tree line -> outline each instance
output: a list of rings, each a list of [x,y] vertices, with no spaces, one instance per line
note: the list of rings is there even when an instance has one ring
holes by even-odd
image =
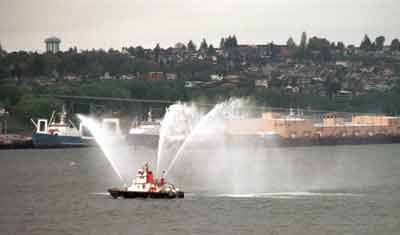
[[[383,113],[391,115],[400,115],[400,104],[396,101],[400,100],[400,82],[390,92],[373,92],[347,99],[323,97],[310,94],[289,94],[277,89],[260,89],[252,87],[242,87],[233,89],[218,87],[206,89],[187,89],[181,81],[132,80],[134,81],[95,81],[75,83],[73,82],[64,85],[56,84],[47,87],[37,86],[30,87],[24,86],[18,86],[7,84],[0,84],[0,106],[6,107],[10,112],[12,116],[20,120],[24,123],[28,123],[30,118],[46,117],[55,109],[60,105],[60,101],[54,99],[49,96],[54,95],[76,95],[87,96],[129,98],[170,100],[183,101],[194,101],[214,103],[233,97],[249,97],[253,98],[257,105],[262,106],[291,108],[298,108],[316,110],[374,113]]]
[[[127,53],[112,49],[106,50],[87,50],[79,51],[75,48],[70,48],[69,50],[55,54],[20,51],[7,53],[0,47],[0,78],[11,77],[56,77],[69,74],[91,77],[97,77],[102,75],[106,72],[116,75],[144,73],[152,71],[159,71],[183,73],[195,67],[194,63],[207,65],[207,62],[186,60],[179,65],[172,60],[159,60],[165,50],[175,49],[180,53],[187,54],[199,52],[209,56],[216,56],[216,49],[212,44],[208,44],[204,37],[199,47],[191,40],[186,44],[182,43],[178,43],[173,47],[165,49],[158,44],[152,49],[146,49],[141,46],[123,48]],[[332,42],[327,39],[314,36],[308,39],[307,34],[303,32],[298,45],[291,36],[287,41],[286,45],[292,58],[301,60],[305,59],[309,59],[322,62],[329,61],[339,58],[344,55],[346,49],[350,50],[355,49],[353,45],[346,46],[343,42]],[[227,54],[234,60],[239,60],[240,56],[237,49],[239,45],[238,41],[235,35],[230,35],[221,38],[220,42],[219,49],[230,52]],[[385,36],[377,36],[374,42],[366,34],[360,44],[360,49],[366,51],[375,51],[383,49],[386,41]],[[391,41],[390,48],[391,51],[400,51],[400,40],[396,38]],[[266,44],[270,49],[270,54],[275,55],[280,47],[272,42]],[[222,64],[228,61],[221,59],[217,62]],[[210,65],[205,68],[215,67]]]

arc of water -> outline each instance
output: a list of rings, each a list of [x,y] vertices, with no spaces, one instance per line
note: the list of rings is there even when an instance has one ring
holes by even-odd
[[[177,150],[178,150],[182,143],[177,142],[171,143],[169,141],[169,137],[173,137],[180,136],[184,135],[192,129],[192,122],[197,120],[198,116],[200,113],[197,109],[193,104],[182,103],[178,102],[178,103],[172,105],[168,108],[166,113],[161,123],[157,155],[157,160],[156,175],[160,177],[160,172],[161,162],[165,154],[166,148],[170,148]],[[171,141],[175,140],[170,140]]]
[[[164,147],[166,137],[170,134],[169,131],[171,127],[171,123],[175,121],[173,115],[175,114],[171,113],[171,108],[167,108],[166,111],[165,115],[162,121],[161,120],[161,124],[159,132],[159,139],[157,153],[157,158],[156,173],[156,177],[160,177],[160,167],[162,155],[165,145]],[[179,102],[175,104],[172,105],[181,105]]]
[[[220,103],[214,106],[212,110],[210,111],[204,116],[200,120],[191,131],[182,144],[178,150],[176,154],[170,163],[166,171],[164,176],[166,177],[174,165],[181,155],[186,146],[194,137],[200,129],[205,128],[207,123],[218,114],[229,117],[239,117],[237,108],[239,108],[250,101],[246,100],[240,99],[230,99],[230,100]],[[228,110],[224,109],[228,108]]]
[[[197,123],[193,129],[185,139],[172,160],[169,165],[166,171],[164,176],[166,177],[174,165],[175,163],[181,155],[186,146],[193,138],[197,133],[204,125],[206,123],[224,106],[222,104],[218,104],[210,111]]]
[[[100,147],[114,171],[122,182],[124,182],[124,180],[119,170],[118,169],[116,164],[111,157],[111,152],[105,146],[110,143],[106,143],[108,142],[101,136],[106,136],[110,134],[106,133],[105,132],[100,125],[99,125],[93,120],[80,114],[77,114],[77,117],[80,119],[84,126],[86,126],[90,131],[98,143]]]
[[[164,119],[161,124],[159,136],[159,140],[157,154],[157,158],[156,173],[156,177],[159,177],[160,166],[161,162],[162,148],[164,144],[165,139],[165,135],[163,127],[164,123],[163,125]]]

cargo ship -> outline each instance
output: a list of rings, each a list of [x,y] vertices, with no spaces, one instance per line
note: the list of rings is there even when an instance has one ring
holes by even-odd
[[[232,120],[227,120],[225,126],[227,141],[234,145],[242,143],[269,146],[301,146],[324,145],[348,145],[371,144],[381,144],[400,143],[400,117],[396,117],[380,115],[350,115],[343,113],[328,113],[323,115],[321,120],[317,120],[301,116],[291,115],[284,116],[279,113],[268,112],[262,114],[261,118]]]
[[[36,148],[57,148],[80,147],[96,146],[97,144],[95,139],[86,126],[81,123],[78,128],[68,117],[64,107],[60,113],[53,112],[50,119],[38,119],[36,123],[32,118],[31,120],[35,127],[35,131],[32,135],[32,145]],[[101,122],[101,126],[107,129],[112,134],[122,138],[123,136],[120,129],[119,119],[115,118],[104,118]]]
[[[317,117],[313,116],[307,116],[296,114],[291,110],[288,114],[284,114],[275,112],[267,112],[263,113],[257,118],[251,118],[229,119],[225,120],[222,129],[222,134],[217,136],[213,135],[207,137],[207,132],[203,133],[197,138],[198,146],[209,143],[209,147],[213,145],[215,138],[230,146],[239,146],[242,144],[249,145],[282,147],[299,146],[328,145],[350,145],[373,144],[383,144],[400,143],[400,117],[377,115],[355,114],[334,112],[322,114]],[[131,128],[129,137],[132,144],[144,145],[157,148],[160,128],[160,122],[147,122],[142,125]]]
[[[128,142],[133,145],[140,146],[150,147],[154,147],[158,146],[161,126],[161,121],[155,120],[157,121],[145,121],[133,124],[129,130],[127,137]],[[183,130],[176,128],[168,137],[169,141],[178,142],[183,142],[188,134]]]
[[[31,119],[32,122],[36,128],[35,132],[32,135],[32,143],[35,148],[46,148],[69,147],[81,147],[88,146],[88,142],[84,141],[79,130],[72,121],[68,119],[67,114],[63,106],[63,110],[59,113],[53,112],[50,119],[38,119],[37,122]]]

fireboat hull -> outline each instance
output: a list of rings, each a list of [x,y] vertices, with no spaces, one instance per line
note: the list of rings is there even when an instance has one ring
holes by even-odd
[[[113,188],[108,190],[109,194],[115,199],[116,199],[120,197],[125,198],[160,198],[167,199],[180,198],[184,198],[184,193],[183,191],[171,192],[146,192],[132,191],[128,191],[124,189]]]

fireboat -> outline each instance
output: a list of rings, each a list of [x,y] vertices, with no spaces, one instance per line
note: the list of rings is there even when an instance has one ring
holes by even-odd
[[[152,171],[149,170],[149,164],[145,162],[144,166],[137,171],[136,177],[133,181],[131,187],[115,188],[111,188],[107,190],[113,198],[116,199],[120,197],[125,198],[184,198],[184,192],[174,186],[173,184],[166,182],[164,176],[161,176],[160,179],[154,179]]]

